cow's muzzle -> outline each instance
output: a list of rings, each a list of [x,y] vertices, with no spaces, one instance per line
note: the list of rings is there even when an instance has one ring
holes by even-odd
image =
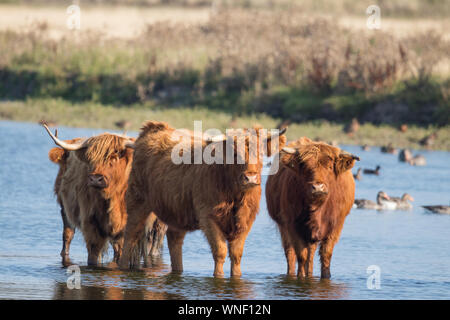
[[[90,174],[88,177],[88,186],[101,189],[106,188],[108,185],[107,180],[103,175],[99,174]]]
[[[328,194],[328,190],[327,186],[323,183],[313,183],[311,186],[311,194],[314,196],[324,196]]]
[[[261,181],[260,176],[259,174],[243,174],[241,177],[241,181],[243,185],[248,187],[260,185]]]

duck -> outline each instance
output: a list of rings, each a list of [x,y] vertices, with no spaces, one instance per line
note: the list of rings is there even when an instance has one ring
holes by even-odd
[[[407,162],[412,159],[412,154],[410,150],[408,149],[402,149],[399,154],[399,161],[402,162]]]
[[[363,151],[370,151],[371,147],[368,145],[366,144],[361,147]]]
[[[117,128],[118,126],[118,128],[126,130],[130,128],[131,126],[131,122],[127,120],[119,120],[114,123]]]
[[[434,213],[445,214],[450,214],[450,206],[440,205],[435,205],[431,206],[421,206],[424,208]]]
[[[397,149],[394,147],[393,147],[392,143],[390,143],[386,146],[382,146],[380,150],[381,150],[382,153],[397,154]]]
[[[399,161],[401,162],[405,162],[411,165],[416,166],[425,166],[426,164],[426,160],[424,156],[422,155],[417,155],[413,157],[411,151],[408,149],[403,149],[399,154]]]
[[[419,141],[419,144],[426,147],[427,148],[431,148],[437,138],[437,132],[435,132],[425,137]]]
[[[375,170],[371,169],[364,169],[363,172],[365,174],[372,174],[379,175],[379,171],[381,168],[378,164]]]
[[[426,160],[424,156],[422,155],[416,155],[411,159],[407,160],[408,164],[415,166],[425,166],[426,164]]]
[[[384,210],[382,209],[389,210],[395,210],[397,207],[397,203],[393,201],[391,201],[390,197],[383,191],[379,191],[377,195],[377,202],[365,199],[355,199],[354,203],[354,207],[358,208],[359,209],[369,209]]]
[[[359,167],[356,174],[353,174],[354,179],[359,180],[361,180],[362,176],[361,171],[363,170],[360,168]]]
[[[397,202],[392,200],[390,196],[388,196],[385,192],[381,191],[380,191],[377,196],[377,203],[381,204],[380,205],[380,210],[394,210],[398,209],[398,204]]]
[[[412,204],[409,202],[408,201],[414,202],[414,198],[410,195],[408,193],[404,193],[401,198],[399,197],[390,197],[391,200],[396,202],[397,204],[397,209],[404,210],[409,210],[413,208]]]

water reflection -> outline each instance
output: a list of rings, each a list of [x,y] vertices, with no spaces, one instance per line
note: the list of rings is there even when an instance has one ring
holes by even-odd
[[[268,279],[265,289],[267,291],[267,295],[277,297],[275,296],[281,297],[284,299],[288,298],[293,299],[313,299],[317,300],[324,299],[344,299],[348,298],[351,289],[346,285],[342,283],[339,283],[329,279],[322,279],[315,277],[303,279],[292,276],[283,275],[275,278]]]
[[[255,295],[254,286],[252,282],[239,278],[226,278],[200,277],[196,275],[175,274],[170,272],[170,266],[161,262],[152,266],[154,267],[130,271],[124,271],[117,269],[112,269],[108,266],[90,267],[81,266],[81,289],[69,289],[66,282],[57,281],[54,288],[53,299],[88,299],[103,300],[145,299],[149,300],[170,299],[254,299]]]

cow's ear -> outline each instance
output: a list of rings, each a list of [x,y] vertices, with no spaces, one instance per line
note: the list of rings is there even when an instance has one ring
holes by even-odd
[[[346,171],[351,169],[354,166],[355,160],[361,160],[357,156],[347,153],[341,153],[336,160],[335,165],[335,171],[336,175],[338,175]]]
[[[64,161],[65,157],[66,159],[65,155],[66,151],[64,149],[57,147],[55,147],[50,150],[48,155],[50,160],[51,161],[55,163],[59,164]]]
[[[294,148],[285,147],[281,149],[279,154],[280,160],[281,165],[287,168],[296,172],[297,172],[299,167],[300,162],[299,164],[298,150],[294,149]]]

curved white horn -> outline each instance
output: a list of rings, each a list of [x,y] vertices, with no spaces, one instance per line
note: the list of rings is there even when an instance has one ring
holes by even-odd
[[[296,149],[289,147],[284,147],[283,146],[282,151],[290,154],[295,154],[297,152]]]
[[[131,140],[129,140],[125,142],[124,147],[127,148],[135,149],[135,142]]]
[[[287,128],[284,128],[282,129],[276,133],[267,137],[266,140],[271,140],[269,139],[275,138],[282,135],[286,132]]]
[[[84,141],[78,142],[80,143],[76,143],[70,144],[72,143],[67,143],[64,141],[57,138],[50,130],[47,125],[44,121],[41,121],[40,123],[46,130],[52,139],[55,143],[57,145],[64,149],[69,151],[73,151],[78,150],[85,147],[84,145]]]
[[[216,142],[225,141],[227,139],[226,135],[222,134],[221,135],[213,136],[214,137],[209,137],[205,139],[208,142]]]

